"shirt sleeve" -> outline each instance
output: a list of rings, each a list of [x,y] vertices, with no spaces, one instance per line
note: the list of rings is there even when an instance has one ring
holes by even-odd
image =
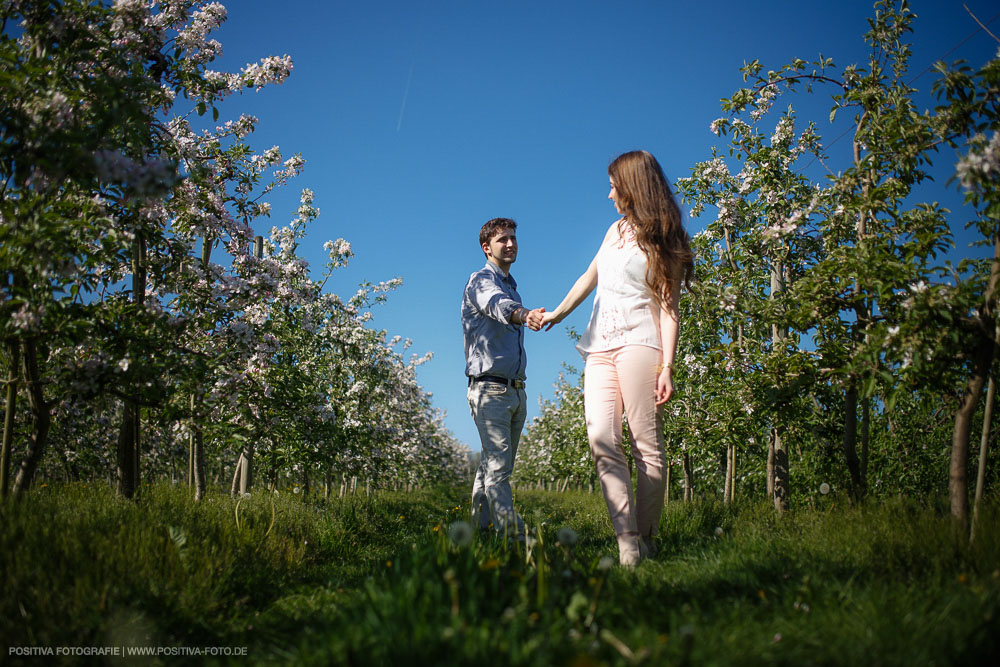
[[[467,289],[467,294],[470,301],[485,315],[504,324],[513,324],[510,320],[512,314],[522,305],[509,296],[496,281],[489,276],[479,275],[472,280]]]

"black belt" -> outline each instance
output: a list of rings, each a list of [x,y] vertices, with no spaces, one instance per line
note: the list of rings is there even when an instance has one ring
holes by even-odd
[[[523,380],[509,379],[498,376],[490,375],[481,375],[477,377],[469,377],[469,386],[475,382],[486,381],[511,386],[517,389],[522,389],[526,386]]]

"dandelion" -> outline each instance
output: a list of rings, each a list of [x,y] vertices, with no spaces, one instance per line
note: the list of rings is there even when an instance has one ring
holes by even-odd
[[[721,526],[717,526],[714,531],[715,535],[718,537],[722,537],[724,533],[724,531],[722,527]]]
[[[830,492],[831,488],[829,484],[825,482],[821,483],[819,487],[819,491],[822,495],[826,495]]]
[[[473,528],[468,522],[461,520],[452,523],[449,527],[449,538],[454,545],[460,548],[466,547],[472,542],[473,534]]]
[[[570,547],[576,544],[578,540],[578,534],[571,527],[563,526],[557,532],[557,539],[558,543],[566,547]]]

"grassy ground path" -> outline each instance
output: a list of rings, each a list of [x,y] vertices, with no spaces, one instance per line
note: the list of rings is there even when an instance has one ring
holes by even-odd
[[[121,501],[101,486],[79,485],[40,488],[22,503],[0,505],[0,664],[111,664],[604,665],[993,665],[1000,653],[1000,513],[988,508],[975,546],[962,543],[940,512],[904,501],[873,502],[861,510],[833,504],[778,517],[765,505],[728,508],[713,503],[671,504],[663,516],[661,553],[632,572],[606,566],[615,549],[602,498],[586,493],[522,492],[516,500],[538,541],[523,545],[470,534],[464,490],[443,489],[332,500],[258,494],[239,503],[221,494],[193,504],[184,489],[159,486],[146,489],[137,503]],[[81,655],[82,650],[152,646],[160,655],[137,657]],[[246,655],[196,656],[183,653],[212,647]],[[67,646],[78,655],[38,655]]]

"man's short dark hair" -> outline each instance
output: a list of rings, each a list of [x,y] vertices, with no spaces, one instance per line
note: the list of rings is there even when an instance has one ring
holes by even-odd
[[[486,222],[481,229],[479,237],[480,241],[480,246],[489,243],[498,232],[508,230],[516,230],[517,224],[514,220],[507,218],[495,218]]]

